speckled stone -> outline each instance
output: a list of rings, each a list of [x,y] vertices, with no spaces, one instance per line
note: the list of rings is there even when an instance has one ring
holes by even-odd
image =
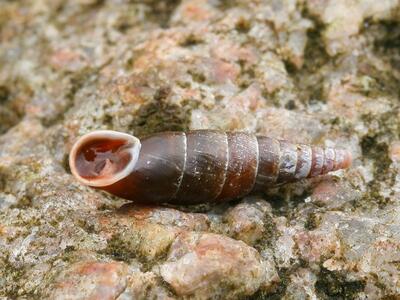
[[[256,250],[239,241],[228,238],[221,235],[211,234],[189,233],[180,235],[171,246],[166,262],[160,266],[160,273],[164,280],[169,283],[177,294],[181,296],[191,296],[195,298],[217,298],[226,297],[228,298],[249,295],[253,294],[261,285],[266,280],[271,282],[271,278],[267,278],[266,266]],[[229,293],[223,286],[234,287]],[[243,278],[252,278],[248,281],[244,281]]]
[[[394,299],[400,295],[398,266],[400,215],[400,88],[400,3],[396,0],[333,1],[329,0],[238,1],[190,0],[175,1],[81,0],[77,1],[44,0],[40,1],[0,1],[0,298],[11,299],[229,299]],[[229,203],[186,207],[148,206],[131,203],[79,184],[71,174],[67,163],[69,150],[80,135],[96,129],[113,129],[141,136],[164,130],[185,130],[201,128],[244,131],[305,143],[350,149],[354,158],[353,166],[347,170],[273,189]]]
[[[50,300],[51,299],[116,299],[126,287],[127,276],[128,268],[126,264],[115,262],[105,262],[89,261],[87,262],[80,262],[72,266],[67,270],[59,275],[55,282],[49,295]]]

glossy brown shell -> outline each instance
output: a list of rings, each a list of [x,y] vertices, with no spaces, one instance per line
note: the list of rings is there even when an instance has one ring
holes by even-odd
[[[290,143],[282,140],[240,132],[225,132],[209,130],[199,130],[187,132],[165,132],[152,135],[141,140],[137,150],[138,156],[130,170],[121,178],[112,183],[113,172],[103,176],[110,177],[110,184],[99,185],[94,174],[93,179],[94,184],[86,181],[85,184],[93,185],[119,197],[142,202],[185,204],[192,204],[227,201],[242,197],[258,189],[264,189],[288,182],[321,175],[336,170],[349,167],[351,160],[351,156],[349,152],[337,149],[314,147],[307,145]],[[71,169],[76,177],[82,181],[81,174],[85,170],[85,166],[76,166],[77,158],[82,151],[85,142],[74,148],[70,160]],[[112,154],[111,161],[126,161],[114,159],[120,155],[117,148]],[[116,165],[117,170],[124,168]],[[103,143],[111,143],[105,139]]]

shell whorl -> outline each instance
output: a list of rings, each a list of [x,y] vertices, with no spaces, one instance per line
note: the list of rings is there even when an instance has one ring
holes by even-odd
[[[330,148],[324,148],[306,145],[307,144],[292,144],[286,141],[280,141],[279,142],[280,149],[279,154],[279,166],[278,183],[291,181],[323,175],[333,171],[346,168],[350,166],[352,158],[350,153],[345,150]]]
[[[256,188],[268,187],[294,181],[326,174],[336,170],[348,168],[351,164],[352,158],[351,153],[345,150],[330,148],[323,148],[315,146],[311,146],[306,144],[296,144],[283,140],[261,136],[257,136],[259,152],[259,165],[256,180]]]

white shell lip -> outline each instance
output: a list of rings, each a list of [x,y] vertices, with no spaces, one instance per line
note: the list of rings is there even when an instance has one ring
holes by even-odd
[[[125,133],[109,130],[97,130],[84,135],[77,140],[73,146],[70,152],[69,157],[69,163],[72,174],[83,184],[93,187],[102,187],[111,185],[116,182],[124,178],[129,175],[135,166],[138,159],[141,146],[140,140],[134,136]],[[86,179],[80,176],[78,172],[75,164],[75,160],[78,150],[86,143],[99,138],[118,139],[124,139],[133,146],[127,149],[131,155],[131,159],[124,169],[117,173],[113,176],[108,178],[92,179]]]

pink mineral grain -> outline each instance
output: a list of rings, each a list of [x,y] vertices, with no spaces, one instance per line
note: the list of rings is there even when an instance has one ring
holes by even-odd
[[[390,158],[395,162],[400,162],[400,141],[394,141],[390,146]]]
[[[109,262],[88,261],[84,262],[80,262],[73,265],[62,273],[59,276],[49,294],[49,299],[99,299],[112,300],[117,298],[125,288],[127,284],[128,266],[122,263],[116,262]]]
[[[248,198],[228,211],[224,217],[225,222],[228,224],[228,234],[237,239],[241,240],[249,245],[253,245],[257,242],[261,240],[266,231],[266,226],[268,226],[268,221],[272,209],[270,205],[262,199]]]
[[[267,280],[265,266],[261,258],[255,249],[248,246],[242,242],[238,241],[219,235],[214,234],[190,233],[186,233],[177,237],[170,249],[166,262],[160,265],[160,273],[164,280],[169,283],[175,292],[181,296],[191,296],[199,298],[215,298],[224,297],[231,298],[240,296],[251,295],[255,291]],[[244,277],[252,279],[243,281]]]

